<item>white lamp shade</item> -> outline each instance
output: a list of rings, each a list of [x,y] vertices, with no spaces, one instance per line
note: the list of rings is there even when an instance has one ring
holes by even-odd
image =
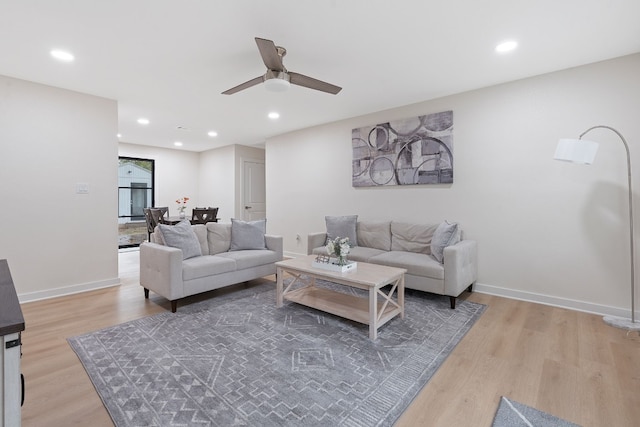
[[[554,157],[554,159],[569,162],[583,164],[593,164],[598,148],[599,144],[592,141],[580,139],[560,139],[558,143]]]
[[[290,85],[289,81],[281,78],[272,78],[267,80],[263,83],[267,90],[274,92],[282,92],[287,91]]]

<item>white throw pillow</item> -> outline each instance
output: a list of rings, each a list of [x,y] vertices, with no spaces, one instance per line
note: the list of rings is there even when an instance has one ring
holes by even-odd
[[[184,220],[175,225],[158,224],[157,228],[160,232],[163,240],[166,246],[182,249],[183,259],[187,259],[202,255],[200,244],[196,235],[192,229],[190,222],[188,220]]]
[[[431,251],[433,256],[438,262],[443,263],[443,252],[445,247],[458,243],[460,239],[460,234],[458,231],[458,223],[450,223],[447,221],[443,221],[435,230],[431,243]]]
[[[357,246],[357,235],[356,233],[357,215],[351,215],[349,216],[325,216],[327,235],[327,241],[336,239],[338,237],[344,238],[348,236],[351,246]]]
[[[266,225],[266,219],[264,219],[253,221],[244,221],[233,219],[231,219],[231,238],[230,251],[260,249],[266,249],[265,241]]]

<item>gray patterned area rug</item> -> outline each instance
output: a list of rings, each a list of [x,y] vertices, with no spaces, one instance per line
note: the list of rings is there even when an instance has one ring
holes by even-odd
[[[484,305],[460,300],[455,310],[449,309],[449,298],[407,290],[405,297],[405,319],[396,318],[380,328],[376,342],[369,341],[367,326],[288,302],[280,309],[276,308],[275,284],[267,283],[180,307],[177,313],[162,313],[69,339],[69,343],[80,359],[114,422],[118,426],[389,426],[394,423],[485,309]],[[323,286],[333,287],[347,293],[359,291],[322,281]]]
[[[579,425],[566,421],[547,413],[509,399],[503,396],[497,410],[492,427],[580,427]]]

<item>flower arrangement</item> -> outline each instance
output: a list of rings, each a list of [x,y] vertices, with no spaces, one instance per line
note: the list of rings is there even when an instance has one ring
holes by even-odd
[[[329,255],[335,255],[338,260],[338,265],[346,265],[347,261],[346,257],[350,251],[351,245],[348,237],[342,238],[337,236],[336,238],[327,242],[326,250]]]
[[[187,202],[190,200],[189,197],[183,197],[178,199],[177,198],[176,203],[179,205],[178,210],[181,216],[183,216],[185,211]]]

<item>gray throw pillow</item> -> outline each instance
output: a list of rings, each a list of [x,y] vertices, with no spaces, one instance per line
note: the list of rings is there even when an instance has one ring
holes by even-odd
[[[432,238],[431,245],[431,252],[433,256],[438,262],[443,263],[443,252],[445,247],[458,243],[460,239],[460,235],[458,232],[458,223],[450,223],[447,221],[443,221],[436,229]]]
[[[266,219],[257,220],[255,221],[244,221],[233,219],[231,219],[231,238],[230,251],[254,249],[266,249],[265,241],[266,225]]]
[[[160,231],[163,240],[167,246],[178,248],[182,250],[183,259],[187,259],[202,255],[200,244],[196,235],[192,229],[190,222],[188,220],[184,220],[175,225],[159,224],[156,229]]]
[[[357,246],[356,228],[358,215],[351,215],[349,216],[325,216],[327,235],[327,242],[338,237],[345,238],[343,237],[348,237],[352,246]]]

